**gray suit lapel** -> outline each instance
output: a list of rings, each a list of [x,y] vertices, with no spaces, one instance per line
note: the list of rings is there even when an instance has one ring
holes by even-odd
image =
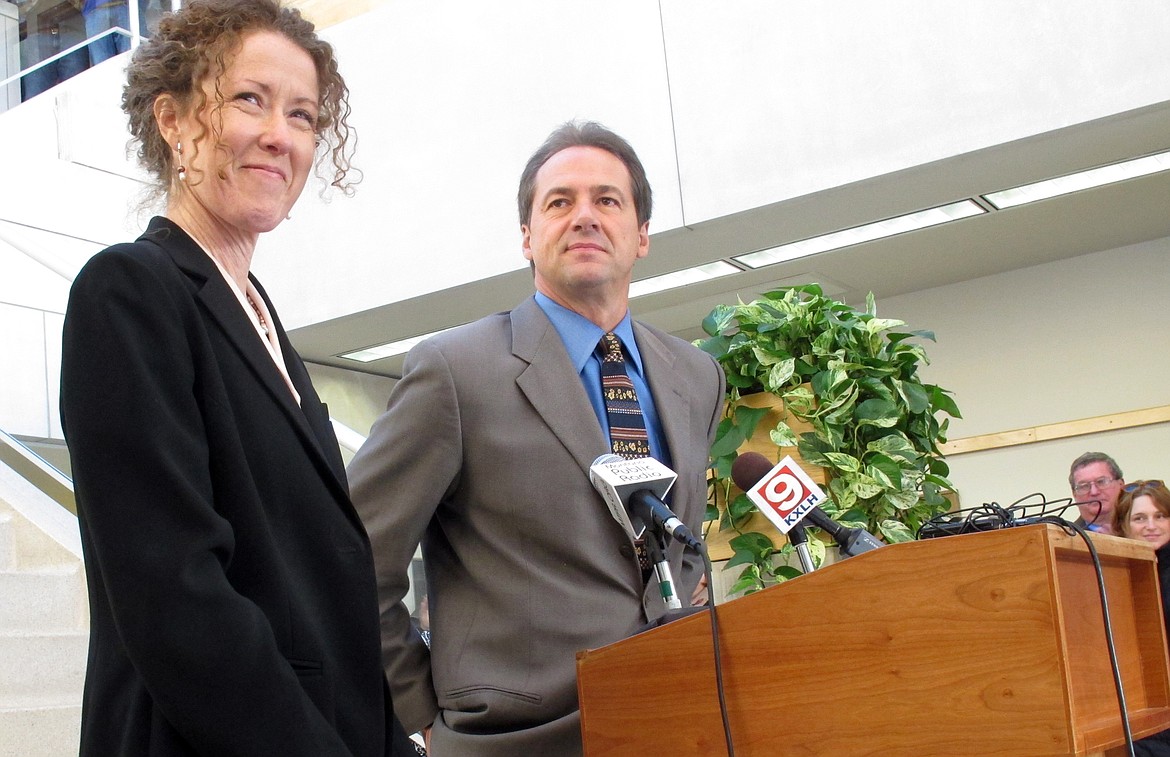
[[[588,476],[590,466],[596,457],[608,451],[608,446],[577,373],[572,366],[558,333],[533,299],[529,298],[511,312],[513,354],[529,364],[516,379],[518,385],[542,420],[580,465],[584,476]]]
[[[691,418],[692,404],[687,398],[687,387],[675,368],[675,355],[654,333],[635,321],[634,328],[647,379],[652,391],[654,402],[673,464],[677,466],[692,458],[693,435]]]

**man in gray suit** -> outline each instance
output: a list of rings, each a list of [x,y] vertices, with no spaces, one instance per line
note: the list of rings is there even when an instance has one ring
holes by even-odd
[[[716,362],[690,344],[629,318],[628,290],[635,261],[648,255],[651,194],[642,165],[626,141],[594,123],[567,124],[556,130],[527,163],[518,195],[524,255],[532,263],[536,293],[515,308],[430,339],[411,350],[385,412],[349,468],[353,498],[372,538],[380,593],[384,663],[397,713],[408,730],[427,730],[433,756],[560,756],[581,754],[574,653],[624,639],[665,612],[658,590],[648,587],[632,540],[588,481],[591,462],[612,449],[596,350],[605,332],[614,332],[625,346],[625,365],[643,412],[651,455],[679,473],[670,506],[696,534],[705,512],[708,450],[722,410],[724,378]],[[430,651],[412,631],[404,598],[409,563],[420,540],[427,572],[432,630]],[[704,602],[701,560],[675,544],[667,551],[680,596]]]

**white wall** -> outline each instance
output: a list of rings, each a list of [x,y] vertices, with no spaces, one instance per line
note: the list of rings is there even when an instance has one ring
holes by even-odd
[[[324,205],[308,190],[288,222],[266,237],[255,265],[279,304],[285,325],[296,328],[523,267],[513,198],[523,161],[554,126],[574,116],[599,120],[629,139],[643,159],[657,196],[651,231],[660,232],[1170,99],[1170,59],[1164,53],[1170,33],[1170,3],[1159,0],[1107,4],[1094,0],[979,0],[962,4],[896,0],[885,2],[796,3],[768,0],[716,3],[705,0],[596,0],[587,5],[527,0],[480,4],[447,0],[399,0],[326,30],[352,88],[355,123],[362,134],[358,157],[367,174],[355,197]]]
[[[964,419],[952,422],[950,439],[993,433],[1170,404],[1170,333],[1164,314],[1166,293],[1170,291],[1170,237],[879,301],[878,313],[936,333],[937,344],[925,343],[932,364],[923,372],[927,380],[954,391]],[[1003,506],[1036,491],[1054,498],[1068,496],[1068,465],[1083,451],[1103,451],[1114,456],[1128,479],[1170,477],[1170,423],[952,456],[948,461],[964,507],[995,501]]]
[[[1170,97],[1164,48],[1170,25],[1170,4],[1155,2],[1106,3],[1093,0],[979,0],[957,3],[898,0],[807,3],[766,1],[717,3],[706,0],[666,0],[662,4],[672,103],[687,224],[697,222],[1105,116]]]
[[[357,158],[366,175],[353,199],[337,198],[325,206],[308,190],[291,214],[294,218],[264,239],[255,265],[278,302],[295,302],[297,307],[282,306],[282,318],[289,329],[522,268],[515,196],[517,180],[528,156],[556,125],[574,117],[601,120],[635,144],[651,175],[656,197],[654,230],[681,226],[681,211],[657,2],[649,0],[595,0],[586,6],[530,0],[484,3],[400,0],[326,30],[341,57],[341,66],[352,93],[355,123],[361,135]],[[322,279],[343,296],[321,296]]]
[[[5,144],[0,171],[0,326],[0,353],[5,363],[0,375],[0,428],[17,435],[61,438],[58,403],[61,328],[71,279],[90,256],[107,245],[134,237],[140,232],[136,209],[141,185],[138,172],[126,161],[126,124],[119,107],[124,58],[106,62],[0,116],[0,144]]]
[[[599,119],[631,140],[647,165],[657,199],[652,230],[658,232],[1170,99],[1170,59],[1163,53],[1170,34],[1170,2],[1139,0],[1121,5],[1093,0],[988,0],[944,4],[910,0],[805,5],[761,0],[726,3],[692,0],[596,0],[587,6],[530,0],[477,4],[458,0],[396,0],[327,30],[353,91],[354,123],[361,132],[358,159],[366,174],[355,198],[323,203],[312,183],[286,223],[262,240],[254,265],[291,329],[523,267],[513,197],[520,168],[535,145],[559,122],[576,117]],[[26,273],[5,248],[2,235],[33,233],[39,265],[68,273],[101,246],[134,237],[145,221],[137,211],[141,176],[125,153],[125,120],[118,107],[125,57],[115,58],[0,116],[0,144],[5,145],[0,180],[0,268],[12,289],[23,290],[45,272]],[[58,335],[46,314],[43,340],[8,335],[6,361],[25,365],[1,378],[5,406],[30,404],[54,436],[52,381],[24,380],[53,371]],[[30,306],[47,314],[63,312],[65,296],[59,287]],[[4,331],[23,329],[23,315],[6,308],[0,319]],[[10,431],[40,435],[19,422]]]
[[[15,248],[2,242],[5,229],[0,229],[0,351],[4,368],[0,373],[0,428],[17,435],[61,438],[57,405],[61,326],[69,281]],[[16,237],[15,230],[7,230],[9,236]]]

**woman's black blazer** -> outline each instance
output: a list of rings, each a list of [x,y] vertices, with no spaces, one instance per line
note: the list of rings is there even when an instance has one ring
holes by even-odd
[[[377,757],[392,753],[389,724],[394,723],[380,663],[378,610],[370,545],[348,496],[342,459],[326,411],[269,303],[289,374],[302,399],[299,408],[234,294],[206,254],[177,225],[158,217],[135,243],[112,246],[90,260],[73,283],[64,325],[61,397],[62,423],[71,454],[90,600],[91,638],[82,717],[81,755],[116,755],[353,755]]]

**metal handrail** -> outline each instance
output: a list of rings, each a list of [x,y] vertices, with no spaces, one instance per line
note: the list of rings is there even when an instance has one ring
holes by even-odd
[[[69,48],[41,61],[26,69],[22,70],[0,82],[0,88],[20,80],[26,75],[36,71],[84,47],[95,41],[114,34],[118,34],[128,37],[131,41],[131,47],[136,46],[139,37],[120,27],[112,27],[102,32],[74,45]]]
[[[16,439],[0,429],[0,463],[5,464],[34,486],[70,512],[76,514],[76,503],[72,480]]]

